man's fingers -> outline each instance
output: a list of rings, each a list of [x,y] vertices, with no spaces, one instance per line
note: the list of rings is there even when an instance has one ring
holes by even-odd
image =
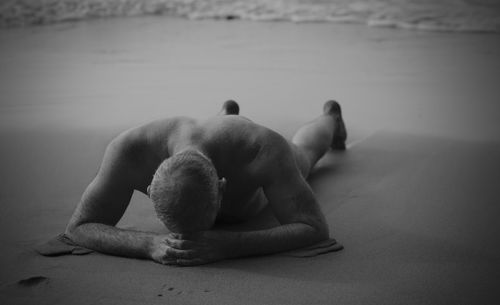
[[[173,248],[180,250],[186,250],[193,249],[195,245],[195,243],[191,241],[187,240],[171,239],[167,239],[166,241],[167,245]]]
[[[181,266],[192,266],[206,264],[210,261],[199,258],[194,258],[196,259],[180,259],[176,260],[176,265]]]
[[[169,233],[170,237],[171,237],[178,240],[195,240],[200,236],[200,232],[195,232],[191,233]]]
[[[176,239],[180,239],[180,238],[182,234],[178,233],[176,233],[170,232],[172,233],[168,233],[168,236],[171,238]]]
[[[194,250],[182,250],[170,247],[166,249],[165,254],[164,254],[162,259],[166,261],[183,258],[186,259],[191,259],[195,257],[196,253]]]
[[[164,265],[175,266],[193,266],[205,264],[209,263],[209,261],[201,259],[202,258],[198,258],[194,259],[170,259],[161,261],[160,263]]]

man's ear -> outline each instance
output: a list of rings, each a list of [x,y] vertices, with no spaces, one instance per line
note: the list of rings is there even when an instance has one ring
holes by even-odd
[[[151,185],[148,185],[147,190],[147,194],[149,198],[151,197],[151,193],[150,195],[151,189]]]
[[[226,189],[227,182],[225,178],[223,178],[225,177],[221,178],[218,182],[219,193],[224,193]]]

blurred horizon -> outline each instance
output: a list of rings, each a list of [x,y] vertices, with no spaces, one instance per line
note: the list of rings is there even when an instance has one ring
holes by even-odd
[[[373,27],[385,27],[425,31],[466,32],[500,33],[500,2],[491,0],[442,0],[438,1],[426,0],[413,1],[409,0],[240,0],[116,0],[9,0],[0,5],[0,28],[9,28],[23,26],[43,25],[64,22],[119,17],[150,15],[169,17],[173,16],[196,20],[200,19],[266,21],[303,23],[308,22],[321,22],[362,24]]]

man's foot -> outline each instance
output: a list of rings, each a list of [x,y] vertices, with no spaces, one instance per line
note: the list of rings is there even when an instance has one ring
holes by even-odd
[[[334,119],[334,132],[331,147],[334,150],[345,150],[346,148],[345,142],[347,137],[347,134],[344,122],[342,116],[341,108],[338,102],[334,101],[335,100],[330,100],[325,103],[323,109],[324,114],[331,115]]]
[[[221,110],[219,114],[224,115],[238,115],[239,113],[239,105],[233,100],[227,100],[223,105]]]

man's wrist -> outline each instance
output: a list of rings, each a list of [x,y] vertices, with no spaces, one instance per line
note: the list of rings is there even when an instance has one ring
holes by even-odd
[[[158,241],[159,235],[153,234],[146,238],[145,245],[146,251],[146,255],[148,259],[153,259],[154,261],[154,255],[157,248]]]
[[[223,259],[227,259],[234,258],[241,256],[238,250],[240,249],[239,245],[240,241],[241,233],[237,232],[221,231],[217,231],[219,234],[218,242],[219,244],[219,248],[223,257]]]

